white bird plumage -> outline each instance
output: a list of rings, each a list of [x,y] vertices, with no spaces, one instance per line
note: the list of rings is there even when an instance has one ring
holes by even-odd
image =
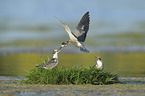
[[[90,21],[89,12],[86,12],[83,16],[80,21],[76,27],[76,30],[75,34],[71,32],[70,28],[65,24],[61,22],[58,18],[56,18],[59,22],[64,28],[68,34],[70,39],[66,41],[62,42],[62,43],[61,47],[57,50],[54,50],[52,59],[47,62],[44,64],[37,66],[35,67],[38,68],[42,68],[40,67],[47,69],[51,69],[55,67],[58,63],[58,53],[60,52],[61,48],[65,47],[71,44],[72,45],[78,48],[80,48],[81,51],[84,52],[88,53],[89,51],[85,48],[84,44],[83,44],[86,38],[88,30],[89,30],[89,23]]]
[[[77,25],[75,34],[71,32],[70,28],[65,24],[61,22],[58,18],[56,18],[59,22],[64,28],[67,32],[69,36],[70,39],[67,41],[63,42],[59,50],[62,48],[71,44],[76,47],[79,48],[80,48],[81,51],[84,52],[88,53],[89,51],[85,48],[84,44],[83,44],[86,38],[87,33],[89,29],[89,23],[90,21],[89,16],[89,12],[85,13],[85,14],[81,19],[78,25]]]
[[[37,66],[36,67],[36,68],[40,68],[51,69],[55,67],[58,63],[58,53],[61,52],[55,49],[53,52],[53,56],[51,60],[50,60],[44,64]]]
[[[104,69],[104,65],[100,57],[95,57],[97,58],[96,62],[98,63],[94,65],[93,68],[96,67],[98,69],[104,70],[102,69]]]

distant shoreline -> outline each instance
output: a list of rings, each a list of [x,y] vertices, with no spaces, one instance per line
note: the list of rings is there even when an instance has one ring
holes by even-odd
[[[46,54],[50,53],[51,54],[54,48],[55,49],[59,48],[59,46],[54,47],[44,46],[34,47],[30,46],[32,47],[28,46],[29,47],[24,46],[14,47],[16,46],[12,46],[10,47],[1,47],[0,50],[0,56],[11,54],[22,53],[33,53],[44,54],[48,53]],[[87,49],[88,47],[88,51],[89,49],[91,53],[99,52],[114,53],[135,53],[137,52],[141,53],[139,52],[144,53],[145,51],[145,45],[144,47],[140,46],[135,46],[121,47],[111,46],[105,47],[107,46],[99,47],[90,47],[86,46]],[[70,46],[71,47],[64,48],[62,51],[62,53],[70,53],[68,54],[77,53],[83,53],[79,51],[79,50],[74,47]]]

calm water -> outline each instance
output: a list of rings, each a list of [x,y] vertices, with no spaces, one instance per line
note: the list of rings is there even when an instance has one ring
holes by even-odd
[[[76,61],[74,57],[69,56],[64,58],[62,54],[60,57],[60,63],[67,66],[70,61],[71,65],[84,63],[84,65],[90,64],[91,61],[92,66],[95,62],[94,57],[90,60],[89,56],[100,56],[103,58],[105,63],[107,67],[105,68],[109,71],[112,70],[115,72],[121,72],[121,75],[129,76],[130,72],[132,77],[134,71],[135,76],[144,76],[144,64],[145,40],[145,6],[144,7],[145,1],[143,0],[108,0],[103,0],[81,1],[75,0],[71,1],[61,0],[62,1],[56,0],[51,1],[49,0],[24,0],[26,1],[20,0],[1,0],[0,3],[0,65],[0,75],[19,75],[16,73],[23,74],[27,70],[34,68],[34,63],[38,63],[40,60],[40,56],[44,53],[50,55],[54,49],[59,48],[61,42],[68,39],[67,33],[65,31],[55,18],[55,16],[68,25],[72,29],[73,33],[77,24],[86,11],[90,11],[90,27],[87,38],[85,42],[85,45],[90,52],[96,55],[84,55],[84,57]],[[68,47],[63,49],[61,54],[66,53],[82,53],[74,47]],[[111,69],[111,67],[106,64],[113,64],[110,66],[115,66],[114,69],[116,70]],[[101,54],[96,54],[92,52],[104,52]],[[119,55],[109,55],[111,54],[115,54],[119,52]],[[133,56],[129,55],[126,55],[126,53],[133,54]],[[133,69],[131,65],[131,64],[133,63]],[[127,75],[124,73],[129,72]],[[38,53],[35,55],[32,53]],[[79,55],[75,56],[79,58]],[[118,59],[120,63],[118,65]],[[132,69],[128,71],[128,68]],[[25,54],[18,54],[23,53]],[[127,62],[126,64],[125,59]]]
[[[145,63],[144,65],[145,59],[145,53],[98,53],[80,54],[63,54],[63,52],[62,51],[59,55],[59,62],[57,66],[60,67],[64,67],[83,66],[94,66],[96,63],[95,55],[101,57],[104,64],[104,70],[108,72],[111,72],[117,74],[122,77],[136,77],[145,76]],[[36,65],[40,65],[41,63],[41,55],[43,59],[44,60],[48,60],[48,56],[49,56],[49,60],[52,56],[51,54],[40,54],[28,53],[24,53],[22,54],[13,54],[5,56],[0,56],[0,75],[7,75],[9,76],[14,75],[18,76],[25,75],[27,71],[31,70],[31,69],[35,68]]]
[[[139,1],[131,0],[108,0],[99,0],[85,1],[85,2],[81,0],[81,1],[74,0],[70,2],[71,1],[64,1],[66,0],[61,1],[57,0],[52,1],[44,0],[38,1],[40,0],[24,0],[26,1],[12,0],[14,1],[8,0],[4,1],[0,0],[0,14],[1,12],[0,19],[0,43],[11,42],[13,42],[17,40],[36,40],[45,39],[52,40],[52,36],[54,38],[60,38],[60,40],[65,40],[60,37],[68,36],[64,30],[58,22],[55,17],[55,16],[59,18],[70,26],[70,28],[74,31],[76,25],[85,12],[90,11],[90,15],[91,19],[89,34],[88,32],[88,39],[92,41],[92,42],[96,42],[94,40],[90,39],[89,38],[95,38],[95,36],[107,34],[119,34],[124,32],[128,32],[132,35],[132,32],[141,32],[145,30],[144,25],[145,27],[145,22],[144,24],[145,18],[145,5],[144,7],[145,1],[143,0],[137,0]]]
[[[85,12],[90,11],[91,22],[90,23],[90,27],[87,38],[85,44],[91,52],[104,52],[108,49],[109,51],[114,50],[121,52],[123,51],[127,52],[131,50],[131,52],[145,52],[145,31],[144,33],[145,27],[145,5],[144,7],[145,1],[143,0],[138,0],[137,2],[134,0],[108,0],[110,1],[104,0],[99,0],[85,1],[80,1],[74,0],[70,2],[65,0],[61,1],[57,0],[52,1],[44,0],[38,1],[40,0],[24,0],[26,1],[12,0],[14,1],[8,0],[4,1],[0,0],[0,14],[1,12],[0,19],[0,55],[11,53],[28,52],[38,52],[33,50],[45,51],[46,50],[51,50],[50,53],[54,48],[58,48],[62,41],[67,40],[68,38],[67,34],[60,24],[58,22],[55,17],[55,16],[66,23],[72,29],[73,33],[77,24]],[[76,52],[74,48],[72,52]],[[71,51],[66,51],[69,52]]]
[[[135,96],[139,94],[140,96],[144,96],[145,92],[145,78],[119,78],[120,81],[122,81],[122,83],[115,84],[109,85],[51,85],[45,84],[47,85],[37,84],[23,84],[19,82],[19,78],[3,76],[0,76],[0,84],[4,87],[1,87],[2,92],[0,92],[0,95],[33,95],[52,95],[50,96],[57,95],[79,95],[83,96],[85,95],[90,96],[97,95],[102,96],[107,95],[119,95],[123,96],[127,94],[127,95],[131,96]]]

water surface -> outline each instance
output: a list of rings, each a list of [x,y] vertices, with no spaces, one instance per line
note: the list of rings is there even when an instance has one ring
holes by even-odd
[[[26,1],[20,0],[1,0],[0,3],[0,60],[0,75],[23,75],[26,71],[31,69],[35,67],[35,63],[40,63],[40,57],[43,56],[47,59],[47,56],[53,57],[51,55],[53,50],[59,48],[62,41],[68,40],[68,35],[56,19],[55,16],[65,23],[75,32],[75,28],[81,17],[88,11],[90,12],[90,26],[88,34],[85,43],[86,48],[92,53],[90,54],[83,54],[78,50],[74,47],[70,46],[63,49],[60,54],[59,59],[59,66],[70,67],[74,65],[92,66],[96,63],[94,56],[101,56],[107,71],[118,73],[122,76],[145,76],[144,56],[145,48],[145,13],[145,1],[141,0],[135,1],[137,0],[97,0],[87,1],[77,0],[69,1],[61,0],[63,1],[55,0],[52,1],[48,0],[24,0]]]
[[[119,74],[119,78],[120,76],[125,77],[136,77],[145,76],[145,63],[144,65],[145,59],[145,54],[143,53],[101,53],[77,54],[63,54],[63,52],[59,54],[59,62],[57,66],[60,67],[64,67],[82,66],[90,66],[90,67],[96,64],[96,60],[95,56],[97,56],[101,57],[104,64],[104,67],[106,71],[111,72],[117,74]],[[52,55],[50,54],[42,54],[28,53],[25,53],[21,54],[13,54],[4,56],[0,56],[0,75],[6,75],[11,76],[15,75],[18,76],[22,76],[26,74],[26,72],[34,68],[36,67],[34,66],[41,64],[41,62],[43,62],[43,60],[50,60],[51,57],[52,59]],[[42,60],[41,59],[42,56]]]

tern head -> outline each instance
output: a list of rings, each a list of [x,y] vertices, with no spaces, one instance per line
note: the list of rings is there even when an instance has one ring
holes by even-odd
[[[101,61],[101,58],[100,57],[96,57],[97,61],[99,61],[97,60]]]
[[[66,41],[62,42],[62,43],[59,49],[58,50],[60,53],[60,50],[64,47],[68,46],[69,41]]]
[[[64,41],[63,43],[62,41],[61,47],[64,47],[68,46],[69,41]]]
[[[62,41],[61,47],[58,49],[61,50],[61,48],[68,46],[69,42],[70,41],[64,41],[63,43]]]
[[[53,54],[59,53],[60,51],[59,49],[59,52],[56,48],[54,51],[53,49]]]

